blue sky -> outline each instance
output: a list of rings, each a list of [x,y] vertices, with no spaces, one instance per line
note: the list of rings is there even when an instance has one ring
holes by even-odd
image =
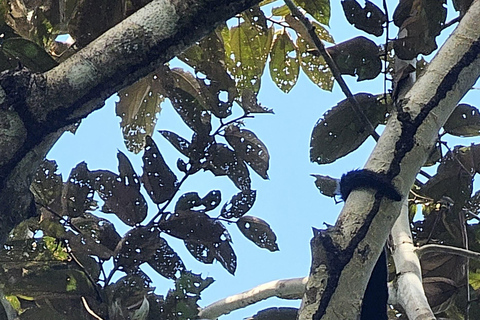
[[[310,174],[314,173],[340,177],[342,173],[362,167],[374,145],[373,139],[369,138],[360,149],[330,165],[320,166],[309,162],[309,150],[310,136],[314,125],[323,113],[344,98],[336,84],[332,93],[323,91],[314,85],[302,74],[294,89],[288,94],[282,93],[270,80],[267,66],[258,100],[265,106],[274,109],[275,115],[260,115],[245,121],[247,129],[253,130],[266,145],[270,153],[269,180],[265,181],[252,171],[252,188],[257,190],[257,201],[249,214],[265,219],[277,234],[280,251],[273,253],[257,247],[239,233],[234,225],[229,227],[238,261],[236,275],[232,276],[217,263],[213,265],[203,265],[192,258],[179,240],[168,238],[169,243],[177,249],[188,268],[197,273],[214,277],[216,282],[203,292],[201,306],[206,305],[224,297],[250,289],[255,286],[274,280],[307,276],[310,266],[310,251],[309,244],[312,234],[311,227],[322,228],[324,223],[333,224],[342,206],[319,193]],[[121,120],[115,116],[115,96],[108,100],[104,108],[92,114],[82,122],[75,135],[66,132],[47,157],[56,160],[65,180],[71,169],[79,162],[86,161],[90,169],[107,169],[117,172],[116,150],[126,152],[137,172],[141,173],[141,156],[128,153],[125,148],[119,124]],[[181,193],[197,190],[202,196],[213,189],[221,189],[224,202],[238,191],[227,177],[214,177],[208,172],[195,175],[182,187]],[[361,33],[347,23],[339,2],[333,2],[330,32],[338,43]],[[174,131],[185,137],[190,137],[190,131],[169,104],[164,104],[155,129]],[[241,319],[252,315],[261,309],[274,306],[299,305],[299,302],[269,300],[248,308],[235,312],[221,319]],[[354,93],[361,92],[379,93],[383,91],[383,82],[379,80],[359,83],[349,76],[345,77]],[[170,167],[175,169],[175,163],[180,154],[157,132],[153,137]],[[159,294],[165,294],[172,283],[150,272]],[[474,90],[466,100],[474,105],[479,99],[479,90]],[[120,221],[116,226],[122,235],[127,229]],[[150,215],[155,214],[155,207],[150,204]],[[462,143],[468,145],[470,140],[458,139]],[[373,41],[381,44],[383,37]],[[392,2],[391,13],[396,2]]]

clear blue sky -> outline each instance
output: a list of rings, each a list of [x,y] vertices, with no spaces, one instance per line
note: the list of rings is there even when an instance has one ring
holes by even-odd
[[[213,265],[204,265],[193,259],[179,240],[168,238],[169,243],[176,248],[188,268],[197,273],[214,277],[216,282],[204,291],[200,305],[204,306],[224,297],[244,291],[266,282],[274,280],[307,276],[310,266],[310,251],[309,244],[312,234],[311,227],[322,228],[324,222],[334,224],[342,205],[335,205],[332,199],[322,196],[314,186],[312,173],[325,174],[338,177],[343,173],[363,166],[374,145],[371,137],[360,149],[330,165],[320,166],[309,162],[309,142],[313,126],[323,113],[344,98],[337,85],[331,93],[320,90],[302,74],[295,88],[288,94],[283,94],[270,80],[267,67],[262,83],[259,100],[263,105],[274,109],[276,115],[260,115],[246,121],[246,128],[253,130],[266,145],[271,155],[269,174],[270,180],[264,181],[252,171],[252,188],[257,190],[257,200],[249,214],[265,219],[277,234],[280,251],[273,253],[257,247],[238,232],[235,225],[229,226],[238,260],[236,275],[232,276],[217,263]],[[94,113],[82,122],[75,135],[66,132],[47,157],[56,160],[65,181],[72,167],[82,161],[86,161],[90,169],[107,169],[117,172],[116,150],[124,151],[133,163],[137,173],[141,173],[141,155],[136,156],[126,151],[119,124],[121,120],[115,116],[115,96],[108,100],[104,108]],[[195,175],[183,186],[181,193],[196,190],[202,195],[213,189],[221,189],[223,200],[227,200],[238,191],[227,177],[214,177],[208,172]],[[338,43],[360,34],[346,22],[339,1],[332,1],[332,18],[330,31]],[[185,137],[190,137],[191,133],[168,103],[164,104],[156,129],[174,131]],[[231,314],[221,319],[241,319],[252,315],[264,308],[276,306],[299,305],[299,302],[278,301],[270,299],[254,306]],[[167,162],[174,171],[179,153],[156,132],[154,138]],[[380,80],[358,83],[351,77],[346,77],[354,93],[362,92],[381,93],[384,85]],[[164,295],[172,283],[150,272],[159,293]],[[473,104],[480,99],[480,95],[477,89],[466,100]],[[122,235],[127,229],[120,221],[116,226]],[[155,213],[156,207],[150,203],[150,216]],[[468,145],[471,141],[462,138],[461,143]],[[383,37],[375,40],[378,44],[384,41]],[[396,2],[391,1],[390,12]]]

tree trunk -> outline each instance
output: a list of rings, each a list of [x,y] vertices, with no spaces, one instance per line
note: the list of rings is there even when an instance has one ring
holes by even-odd
[[[393,184],[401,193],[405,201],[416,176],[434,144],[439,130],[460,100],[476,81],[480,74],[480,0],[476,0],[453,33],[429,65],[425,73],[398,104],[381,137],[365,166],[366,169],[384,173],[393,180]],[[377,195],[375,190],[355,190],[350,194],[335,226],[325,231],[318,231],[312,243],[313,257],[311,271],[299,318],[304,320],[356,319],[359,313],[362,298],[371,272],[387,239],[389,233],[401,210],[402,202],[395,202]]]

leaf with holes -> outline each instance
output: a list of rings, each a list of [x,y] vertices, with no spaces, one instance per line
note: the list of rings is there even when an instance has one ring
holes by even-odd
[[[258,102],[256,93],[249,89],[244,89],[242,92],[241,101],[240,105],[246,114],[255,113],[268,113],[272,114],[274,113],[272,109],[269,109],[263,106],[259,103]]]
[[[187,249],[195,259],[205,264],[212,264],[215,259],[215,256],[213,248],[213,243],[205,243],[197,241],[184,240],[184,243]]]
[[[311,81],[323,90],[330,91],[332,90],[334,82],[334,78],[332,73],[328,67],[323,57],[313,53],[316,52],[316,47],[310,43],[306,39],[302,37],[298,37],[296,42],[298,50],[297,56],[300,57],[300,64],[304,73],[306,74]]]
[[[197,192],[190,192],[183,194],[177,201],[177,202],[175,206],[175,212],[183,211],[185,210],[189,210],[195,207],[201,206],[203,204],[201,199]]]
[[[233,275],[235,274],[237,264],[237,260],[236,256],[232,247],[228,241],[222,241],[222,242],[214,244],[215,248],[214,250],[215,256],[215,257],[226,270]]]
[[[221,191],[219,190],[212,190],[202,199],[202,203],[205,207],[205,211],[209,211],[214,209],[220,204],[221,200]]]
[[[228,143],[234,148],[236,155],[242,159],[258,174],[264,179],[268,179],[267,171],[269,167],[269,154],[267,149],[263,142],[251,131],[244,129],[239,129],[238,126],[232,125],[225,128],[225,137]]]
[[[387,18],[384,12],[377,6],[370,1],[366,1],[364,9],[356,0],[343,0],[342,5],[345,15],[349,23],[353,25],[358,29],[374,35],[378,37],[383,34],[383,24],[387,23]]]
[[[456,136],[465,137],[471,137],[480,135],[480,114],[479,110],[475,107],[467,104],[459,104],[454,110],[444,125],[444,130],[448,133]]]
[[[125,144],[128,150],[137,154],[144,148],[146,134],[152,136],[157,120],[158,116],[161,110],[161,104],[165,99],[164,95],[165,91],[158,77],[157,73],[153,73],[130,86],[121,90],[118,92],[119,100],[116,104],[116,115],[122,119],[120,126],[121,126]]]
[[[263,220],[256,217],[250,216],[243,216],[236,222],[237,226],[242,233],[245,237],[253,242],[261,248],[265,248],[272,252],[279,250],[278,246],[276,242],[276,235],[270,227],[268,223]]]
[[[85,162],[81,162],[72,170],[62,194],[62,199],[63,207],[67,209],[67,214],[71,217],[77,217],[82,215],[86,210],[95,210],[97,207],[97,202],[93,199],[94,193],[94,182],[91,178],[90,171],[89,171]]]
[[[297,81],[299,73],[300,64],[294,44],[288,33],[283,29],[278,31],[277,31],[270,55],[270,60],[269,65],[271,78],[278,88],[284,92],[287,93],[293,88]]]
[[[133,226],[141,222],[146,218],[147,212],[147,204],[144,197],[140,192],[140,181],[129,160],[120,150],[117,155],[119,163],[119,176],[113,173],[105,170],[101,170],[92,172],[95,177],[96,184],[95,187],[100,196],[105,202],[101,210],[106,213],[113,213],[119,217],[126,225]]]
[[[294,2],[307,11],[311,15],[319,22],[325,25],[329,25],[331,8],[330,7],[330,0],[295,0]]]
[[[247,190],[238,193],[232,197],[232,199],[223,206],[221,210],[221,216],[227,219],[235,218],[239,218],[246,214],[252,207],[255,201],[256,197],[256,190]]]
[[[183,240],[197,240],[203,242],[220,242],[230,240],[230,235],[224,226],[221,222],[210,217],[202,212],[190,210],[186,210],[168,214],[164,214],[158,224],[160,229],[167,234]]]
[[[58,213],[62,213],[61,199],[64,186],[61,174],[55,173],[58,167],[55,161],[45,159],[40,165],[33,178],[30,189],[35,198],[35,201],[42,206],[47,207],[51,210]]]
[[[188,157],[189,155],[190,142],[187,140],[181,137],[175,133],[170,131],[164,130],[160,130],[159,133],[176,148],[179,152]]]
[[[354,112],[348,100],[343,100],[330,110],[325,113],[323,117],[315,125],[312,134],[310,145],[310,157],[311,161],[321,164],[331,163],[357,149],[367,138],[370,134],[367,124],[362,121],[361,117]],[[374,128],[385,121],[387,110],[387,105],[382,103],[377,97],[366,93],[360,93],[355,95],[355,97],[361,107],[363,112]],[[348,127],[344,123],[349,123]]]
[[[171,279],[176,279],[176,273],[185,269],[184,265],[180,258],[164,239],[160,237],[160,232],[157,228],[138,227],[128,232],[122,239],[115,251],[115,266],[127,271],[135,270],[139,268],[142,263],[146,262],[155,270],[164,277]]]
[[[251,182],[248,169],[243,160],[237,156],[234,152],[225,145],[220,143],[211,145],[206,168],[207,169],[217,176],[222,175],[227,175],[240,190],[250,190]]]
[[[155,143],[150,136],[146,136],[146,143],[145,152],[142,158],[144,165],[142,179],[144,186],[154,203],[160,204],[170,199],[176,194],[178,182],[175,175],[165,162]]]

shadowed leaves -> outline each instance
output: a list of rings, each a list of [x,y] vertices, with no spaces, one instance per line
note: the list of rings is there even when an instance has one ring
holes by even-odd
[[[270,227],[268,223],[263,220],[256,217],[250,216],[243,216],[236,223],[239,229],[245,236],[245,237],[253,242],[261,248],[265,248],[272,252],[279,250],[278,246],[276,242],[276,236],[273,231]]]
[[[221,210],[221,216],[227,219],[235,218],[239,218],[246,214],[252,207],[255,201],[256,197],[256,190],[247,190],[238,193],[232,197],[232,199],[223,206]]]

